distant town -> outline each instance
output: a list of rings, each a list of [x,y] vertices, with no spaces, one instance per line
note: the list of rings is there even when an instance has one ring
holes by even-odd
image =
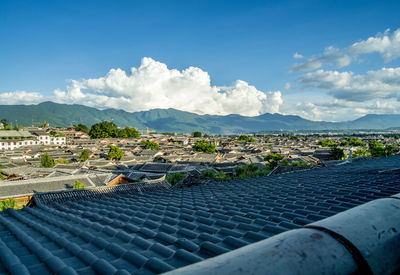
[[[301,170],[312,169],[370,158],[391,156],[399,153],[400,134],[397,130],[376,132],[372,131],[275,132],[224,136],[194,132],[190,134],[160,133],[147,129],[140,131],[130,127],[119,127],[112,122],[105,121],[91,126],[80,124],[64,128],[51,126],[45,121],[29,127],[13,127],[4,118],[0,124],[0,154],[1,172],[0,199],[19,207],[28,204],[34,194],[66,190],[98,188],[137,182],[150,184],[164,182],[172,186],[185,186],[207,181],[220,181],[264,176]]]

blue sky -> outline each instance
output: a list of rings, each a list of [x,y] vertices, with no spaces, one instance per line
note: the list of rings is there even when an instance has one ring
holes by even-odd
[[[170,107],[200,113],[256,115],[265,112],[279,112],[285,114],[297,114],[310,119],[339,120],[353,119],[367,113],[396,113],[400,108],[399,76],[400,36],[399,1],[98,1],[12,1],[2,0],[0,6],[0,104],[29,104],[49,100],[65,103],[79,103],[100,108],[120,108],[130,111]],[[354,43],[368,40],[373,37],[375,42],[351,48]],[[131,67],[138,68],[131,78]],[[192,66],[197,69],[183,72]],[[112,68],[121,70],[110,72]],[[211,82],[207,84],[207,75]]]

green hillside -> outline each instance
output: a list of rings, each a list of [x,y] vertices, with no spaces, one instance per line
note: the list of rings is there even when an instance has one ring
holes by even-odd
[[[29,126],[34,122],[41,122],[45,120],[52,126],[67,126],[80,123],[85,124],[89,126],[97,122],[113,120],[118,126],[128,126],[142,129],[146,127],[160,131],[190,133],[194,131],[199,131],[207,133],[223,134],[275,130],[326,130],[330,129],[334,130],[345,129],[383,129],[391,127],[400,127],[400,115],[367,115],[353,121],[333,123],[332,122],[314,121],[307,120],[298,116],[274,114],[265,114],[254,117],[248,117],[237,115],[218,116],[212,115],[198,115],[193,113],[181,111],[173,109],[156,109],[132,113],[121,110],[110,109],[102,110],[81,105],[73,104],[75,105],[60,104],[49,102],[45,102],[37,105],[0,105],[0,118],[5,118],[14,124],[17,123],[24,126]]]

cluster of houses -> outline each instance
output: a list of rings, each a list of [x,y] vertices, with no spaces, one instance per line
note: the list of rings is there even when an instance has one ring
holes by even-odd
[[[116,138],[90,139],[87,134],[76,131],[72,128],[64,129],[48,129],[28,128],[21,131],[0,131],[0,159],[2,180],[0,186],[0,200],[11,197],[17,199],[21,204],[25,204],[35,192],[45,192],[72,189],[76,180],[90,188],[137,182],[165,181],[167,175],[179,172],[199,176],[203,170],[221,171],[229,175],[233,175],[238,165],[254,164],[263,167],[266,163],[264,157],[269,154],[280,154],[290,163],[294,161],[304,162],[312,166],[325,165],[329,163],[329,153],[330,149],[319,145],[320,136],[305,136],[294,139],[288,136],[279,135],[264,137],[256,137],[254,142],[240,142],[236,136],[224,136],[201,138],[195,138],[184,135],[177,135],[173,136],[158,134],[149,135],[138,138]],[[212,154],[194,151],[193,146],[196,141],[205,139],[216,145],[216,152]],[[108,160],[109,145],[115,145],[123,151],[124,157],[118,161]],[[41,167],[41,158],[44,153],[50,155],[55,162],[54,168]],[[142,142],[143,140],[156,142],[160,147],[156,150],[146,149]],[[80,156],[84,150],[89,150],[89,160],[81,161]],[[387,140],[383,137],[366,137],[362,140],[376,139]],[[340,135],[332,138],[340,141]],[[351,148],[344,148],[348,152]]]

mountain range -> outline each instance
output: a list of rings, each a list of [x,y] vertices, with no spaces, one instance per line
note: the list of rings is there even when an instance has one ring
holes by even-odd
[[[333,130],[356,129],[384,129],[394,127],[400,127],[400,115],[390,114],[385,115],[369,114],[355,120],[342,122],[311,121],[298,116],[290,115],[272,114],[268,113],[254,117],[250,117],[232,114],[224,116],[210,115],[200,115],[193,113],[181,111],[174,109],[153,109],[148,111],[132,112],[127,112],[122,110],[110,109],[101,110],[94,108],[76,104],[72,105],[49,102],[44,102],[36,105],[0,105],[0,118],[6,118],[10,123],[26,126],[32,125],[32,122],[42,122],[45,120],[52,126],[67,126],[80,123],[90,126],[95,123],[107,120],[108,121],[112,120],[119,126],[128,126],[143,129],[147,127],[158,132],[169,132],[190,133],[194,131],[200,131],[204,133],[221,134],[241,133],[278,130]]]

